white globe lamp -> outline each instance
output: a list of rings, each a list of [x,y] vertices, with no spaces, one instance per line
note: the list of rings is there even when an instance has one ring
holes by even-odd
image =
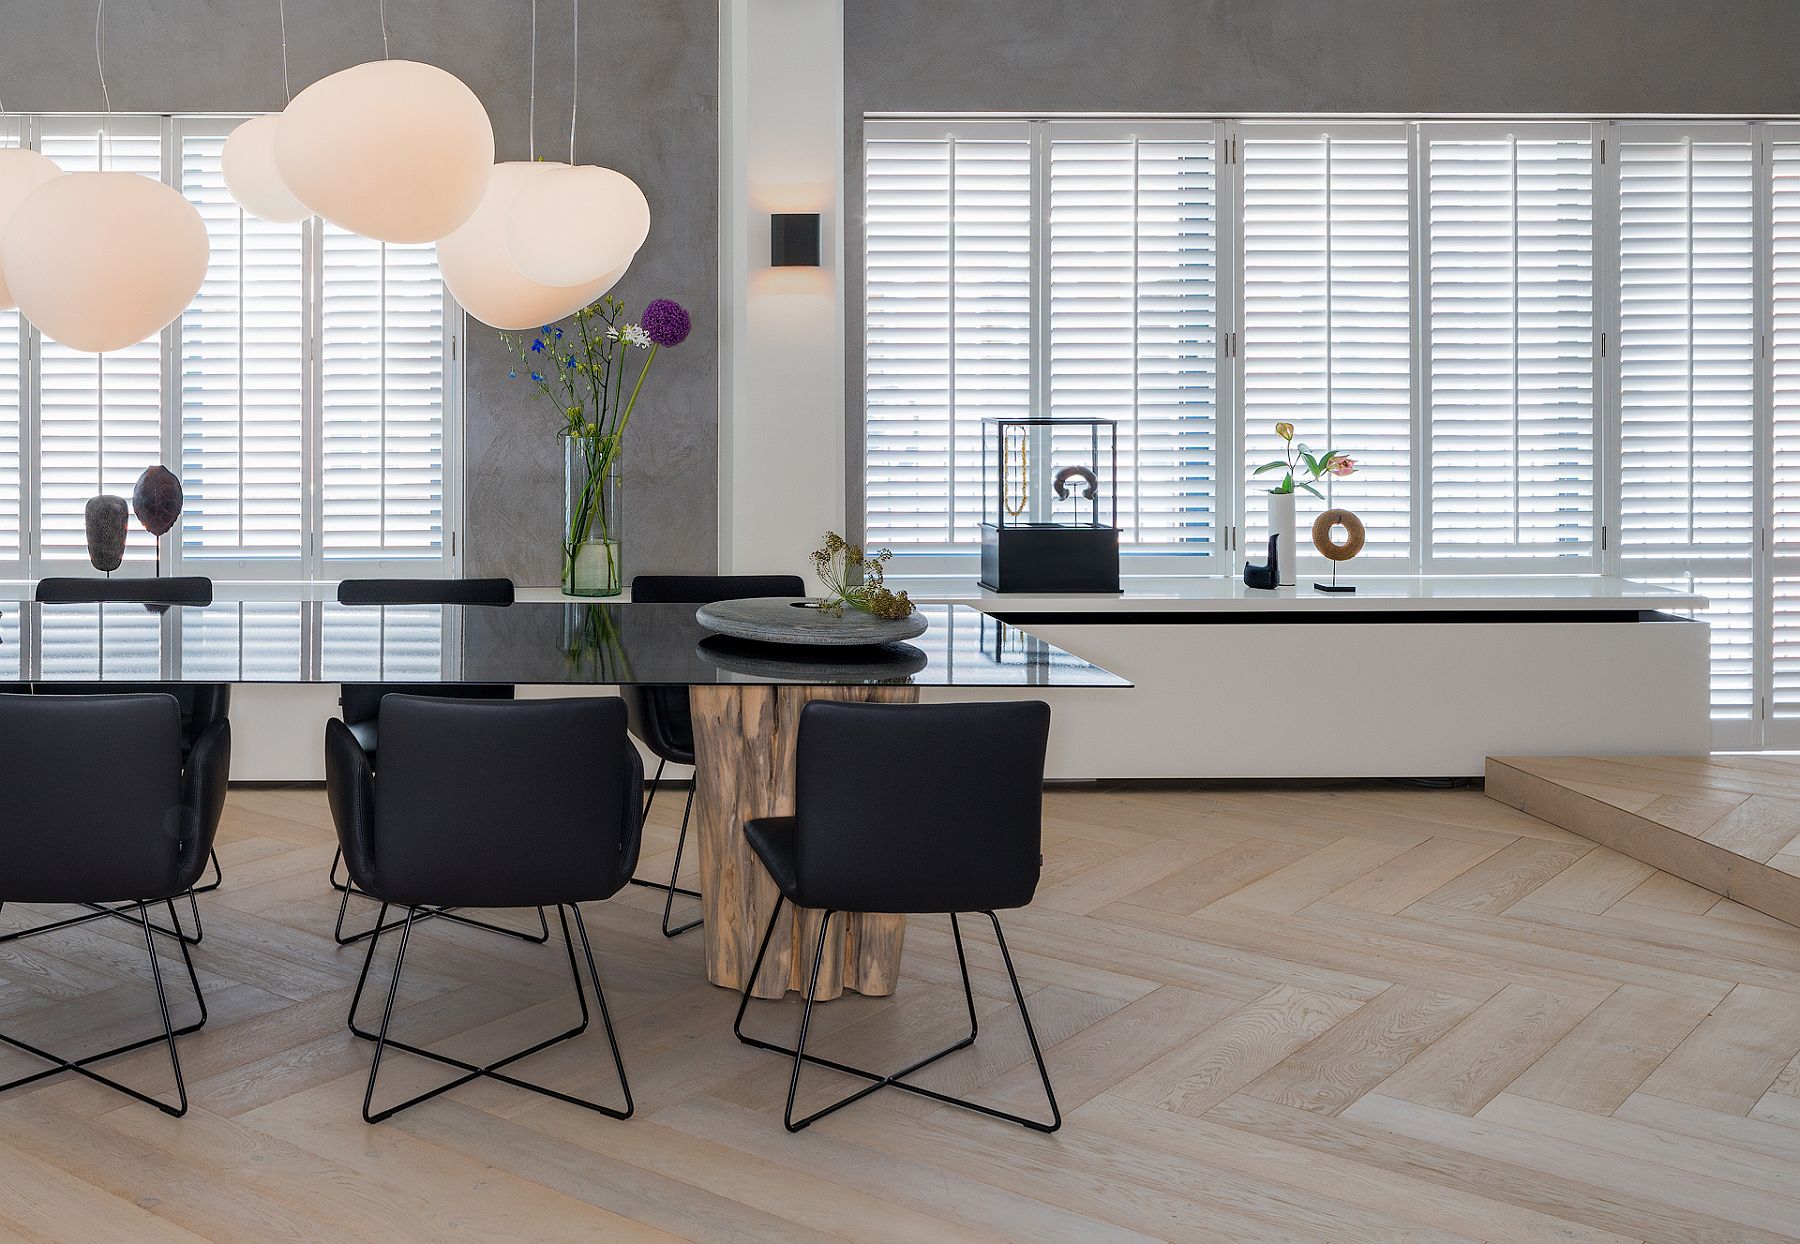
[[[354,66],[312,84],[290,102],[275,132],[274,154],[283,182],[298,201],[333,224],[373,239],[396,243],[425,243],[440,240],[464,224],[480,204],[494,159],[494,137],[489,117],[477,96],[456,77],[434,66],[406,60],[385,60]]]
[[[517,194],[506,221],[506,251],[524,277],[546,285],[573,285],[590,281],[630,261],[646,239],[650,226],[650,208],[642,191],[633,180],[614,170],[594,165],[555,169],[527,183]]]
[[[567,165],[542,162],[505,162],[494,164],[485,197],[465,225],[437,243],[439,268],[449,292],[466,312],[491,327],[511,331],[530,330],[566,317],[605,293],[624,274],[625,264],[584,285],[546,285],[524,277],[510,259],[504,243],[505,224],[519,191],[529,183]]]
[[[52,161],[38,152],[23,148],[0,148],[0,237],[4,236],[9,221],[19,205],[27,196],[45,183],[61,175],[61,169]],[[4,278],[4,273],[0,271],[0,312],[16,307],[16,300],[9,291]]]
[[[182,313],[200,289],[208,266],[209,239],[199,211],[172,187],[133,172],[86,172],[63,175],[41,185],[19,204],[0,242],[0,268],[22,314],[46,336],[70,348],[95,354],[118,350],[151,337]]]
[[[271,223],[290,224],[306,220],[312,213],[288,189],[276,164],[273,142],[282,117],[278,114],[254,117],[237,126],[227,138],[221,154],[221,167],[224,180],[233,199],[247,214]]]

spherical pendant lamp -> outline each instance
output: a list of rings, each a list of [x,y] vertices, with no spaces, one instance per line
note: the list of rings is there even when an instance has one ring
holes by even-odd
[[[533,329],[571,314],[607,291],[623,275],[624,265],[585,285],[546,285],[526,279],[512,263],[504,243],[504,228],[519,191],[529,182],[568,165],[520,161],[494,164],[484,199],[468,222],[437,244],[438,263],[447,288],[465,312],[491,327],[512,331]]]
[[[650,226],[650,208],[642,191],[628,176],[596,165],[554,169],[522,186],[507,217],[505,233],[507,251],[520,272],[528,279],[547,285],[571,285],[589,282],[629,261],[646,239]]]
[[[232,197],[245,212],[259,219],[275,224],[291,224],[306,220],[312,213],[288,189],[277,167],[274,152],[274,137],[281,121],[279,113],[250,119],[237,126],[228,137],[222,149],[221,167],[224,180]]]
[[[61,175],[61,169],[52,161],[38,152],[23,148],[0,149],[0,237],[4,236],[9,222],[20,203],[31,193],[48,181]],[[0,271],[0,312],[16,306],[16,300],[9,291],[2,271]]]
[[[464,224],[480,204],[494,159],[494,139],[490,120],[478,97],[456,77],[434,66],[406,60],[386,60],[362,64],[321,79],[293,98],[282,117],[273,141],[276,163],[284,183],[298,201],[333,224],[367,237],[394,243],[427,243],[443,238]]]
[[[199,212],[177,190],[147,177],[125,172],[84,172],[62,175],[41,185],[20,203],[0,242],[0,267],[22,314],[48,337],[75,350],[98,353],[121,349],[151,337],[182,313],[200,289],[209,260],[209,239]]]

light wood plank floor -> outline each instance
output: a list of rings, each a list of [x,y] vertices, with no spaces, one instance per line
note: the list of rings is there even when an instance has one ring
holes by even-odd
[[[1513,757],[1488,758],[1486,788],[1491,797],[1779,919],[1800,923],[1800,760],[1791,756],[1718,754],[1709,756]]]
[[[623,1124],[497,1085],[471,1085],[374,1128],[357,1117],[371,1050],[342,1026],[360,952],[331,944],[330,819],[317,789],[233,791],[222,838],[226,887],[203,899],[208,936],[198,952],[213,1021],[181,1046],[195,1108],[179,1122],[68,1075],[0,1097],[0,1240],[292,1240],[1143,1241],[1758,1241],[1800,1238],[1800,932],[1470,791],[1359,787],[1060,790],[1050,795],[1046,877],[1037,903],[1007,925],[1069,1122],[1049,1138],[896,1093],[882,1093],[794,1137],[780,1128],[787,1064],[730,1039],[734,997],[704,983],[697,937],[665,942],[654,926],[660,896],[640,889],[589,911],[640,1111]],[[534,948],[439,923],[421,927],[410,955],[400,1030],[468,1057],[492,1055],[558,1029],[572,1008],[560,946]],[[147,1029],[149,990],[130,928],[112,924],[0,948],[0,1023],[70,1054]],[[945,921],[914,921],[899,996],[843,999],[820,1009],[820,1051],[867,1063],[896,1063],[953,1033],[961,1003]],[[932,1083],[1032,1110],[1035,1081],[992,945],[974,939],[982,1040],[936,1070]],[[603,1046],[590,1035],[523,1064],[524,1073],[575,1091],[611,1091]],[[165,1089],[167,1063],[150,1050],[112,1064],[132,1082]],[[383,1095],[431,1084],[437,1070],[396,1055]],[[678,800],[666,801],[643,870],[666,868]],[[791,1033],[798,1006],[768,1003],[753,1016],[764,1031]],[[802,1092],[817,1102],[844,1085],[821,1072]],[[31,1059],[6,1053],[0,1077],[31,1069]]]

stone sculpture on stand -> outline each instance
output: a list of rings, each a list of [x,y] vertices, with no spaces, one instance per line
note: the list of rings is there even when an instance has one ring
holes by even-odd
[[[173,527],[181,514],[183,503],[183,491],[179,479],[164,466],[156,465],[144,470],[133,489],[132,509],[138,520],[155,538],[157,551],[157,573],[160,577],[161,537]]]
[[[95,568],[109,575],[122,564],[129,513],[127,502],[116,495],[102,494],[89,499],[85,508],[85,536],[90,561]]]

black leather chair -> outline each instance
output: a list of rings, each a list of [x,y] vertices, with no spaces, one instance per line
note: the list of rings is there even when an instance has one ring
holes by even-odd
[[[345,579],[338,584],[338,603],[348,605],[388,605],[447,604],[504,607],[515,603],[515,585],[507,578],[453,579],[367,579]],[[393,693],[460,698],[513,699],[513,686],[431,684],[372,683],[342,685],[340,696],[341,717],[373,766],[376,762],[379,744],[379,714],[382,698]],[[370,937],[373,930],[347,935],[343,932],[348,900],[354,889],[348,879],[337,879],[342,857],[341,850],[333,859],[329,877],[331,886],[342,895],[333,937],[342,946]],[[540,931],[535,935],[442,912],[430,913],[540,944],[550,936],[544,913],[539,911]]]
[[[396,694],[384,699],[380,712],[384,743],[379,776],[342,721],[327,722],[327,791],[349,875],[357,886],[383,904],[350,1009],[350,1031],[376,1044],[362,1115],[371,1124],[482,1075],[623,1119],[632,1113],[632,1098],[579,903],[607,899],[624,887],[638,859],[643,764],[626,735],[624,706],[615,698],[499,702]],[[493,1063],[477,1065],[395,1039],[389,1034],[410,935],[419,917],[444,907],[533,907],[557,907],[582,1016],[576,1026]],[[579,932],[590,978],[625,1099],[622,1109],[583,1100],[504,1074],[500,1069],[587,1029],[588,1009],[569,924]],[[381,1059],[389,1047],[443,1063],[463,1073],[448,1083],[377,1112],[371,1107]],[[391,905],[406,908],[380,1028],[373,1032],[357,1026],[358,1006]]]
[[[39,603],[133,602],[151,604],[205,606],[213,603],[213,582],[205,576],[139,578],[101,578],[85,577],[52,577],[40,579],[36,585],[35,598]]]
[[[694,742],[687,687],[648,685],[621,688],[630,713],[630,728],[659,761],[643,808],[646,821],[667,763],[694,765]],[[724,600],[757,597],[797,597],[805,594],[804,580],[794,575],[744,575],[732,576],[642,575],[633,578],[631,589],[633,602],[706,604]],[[666,891],[661,927],[665,937],[674,937],[704,923],[698,918],[671,929],[670,922],[673,898],[677,894],[698,898],[698,891],[679,887],[678,883],[694,796],[694,783],[690,783],[669,883],[633,878],[632,884]]]
[[[0,1085],[0,1091],[65,1072],[80,1074],[178,1117],[188,1106],[175,1038],[198,1030],[206,1021],[206,1008],[186,939],[176,937],[199,1008],[198,1021],[174,1027],[157,954],[149,905],[161,902],[174,920],[174,898],[193,889],[206,865],[226,797],[230,755],[230,724],[218,719],[203,732],[182,766],[179,707],[168,694],[65,697],[0,696],[0,791],[5,791],[6,815],[0,819],[0,904],[130,903],[136,915],[106,907],[106,913],[142,928],[161,1017],[161,1032],[111,1049],[69,1058],[2,1034],[0,1040],[54,1065]],[[173,1106],[96,1072],[92,1064],[160,1042],[167,1044],[178,1100]]]
[[[98,577],[46,577],[36,583],[35,600],[51,604],[122,603],[205,606],[213,603],[213,582],[206,576],[104,579]],[[193,743],[213,721],[227,718],[231,691],[228,684],[183,685],[146,683],[36,683],[30,688],[36,694],[128,694],[164,692],[175,696],[181,707],[184,760]],[[215,852],[210,859],[214,879],[195,886],[193,893],[205,893],[219,888],[223,874]],[[199,917],[197,906],[194,910],[197,943],[199,939]]]
[[[791,1133],[882,1088],[892,1087],[1048,1132],[1062,1125],[1057,1103],[996,911],[1028,905],[1035,893],[1041,866],[1041,794],[1051,710],[1042,702],[927,705],[887,705],[815,701],[802,708],[797,742],[796,815],[748,821],[744,833],[781,892],[749,978],[753,987],[786,902],[824,911],[796,1046],[790,1048],[747,1037],[742,1028],[752,989],[746,987],[733,1028],[738,1040],[794,1059],[783,1123]],[[841,912],[949,913],[969,1016],[968,1036],[893,1073],[878,1073],[805,1052],[810,1019],[830,923]],[[979,911],[990,919],[1050,1106],[1049,1122],[1029,1119],[908,1082],[905,1077],[975,1042],[976,1014],[957,913]],[[869,1085],[797,1121],[793,1114],[801,1068],[806,1061],[870,1081]],[[870,793],[869,774],[881,774],[880,790]]]

